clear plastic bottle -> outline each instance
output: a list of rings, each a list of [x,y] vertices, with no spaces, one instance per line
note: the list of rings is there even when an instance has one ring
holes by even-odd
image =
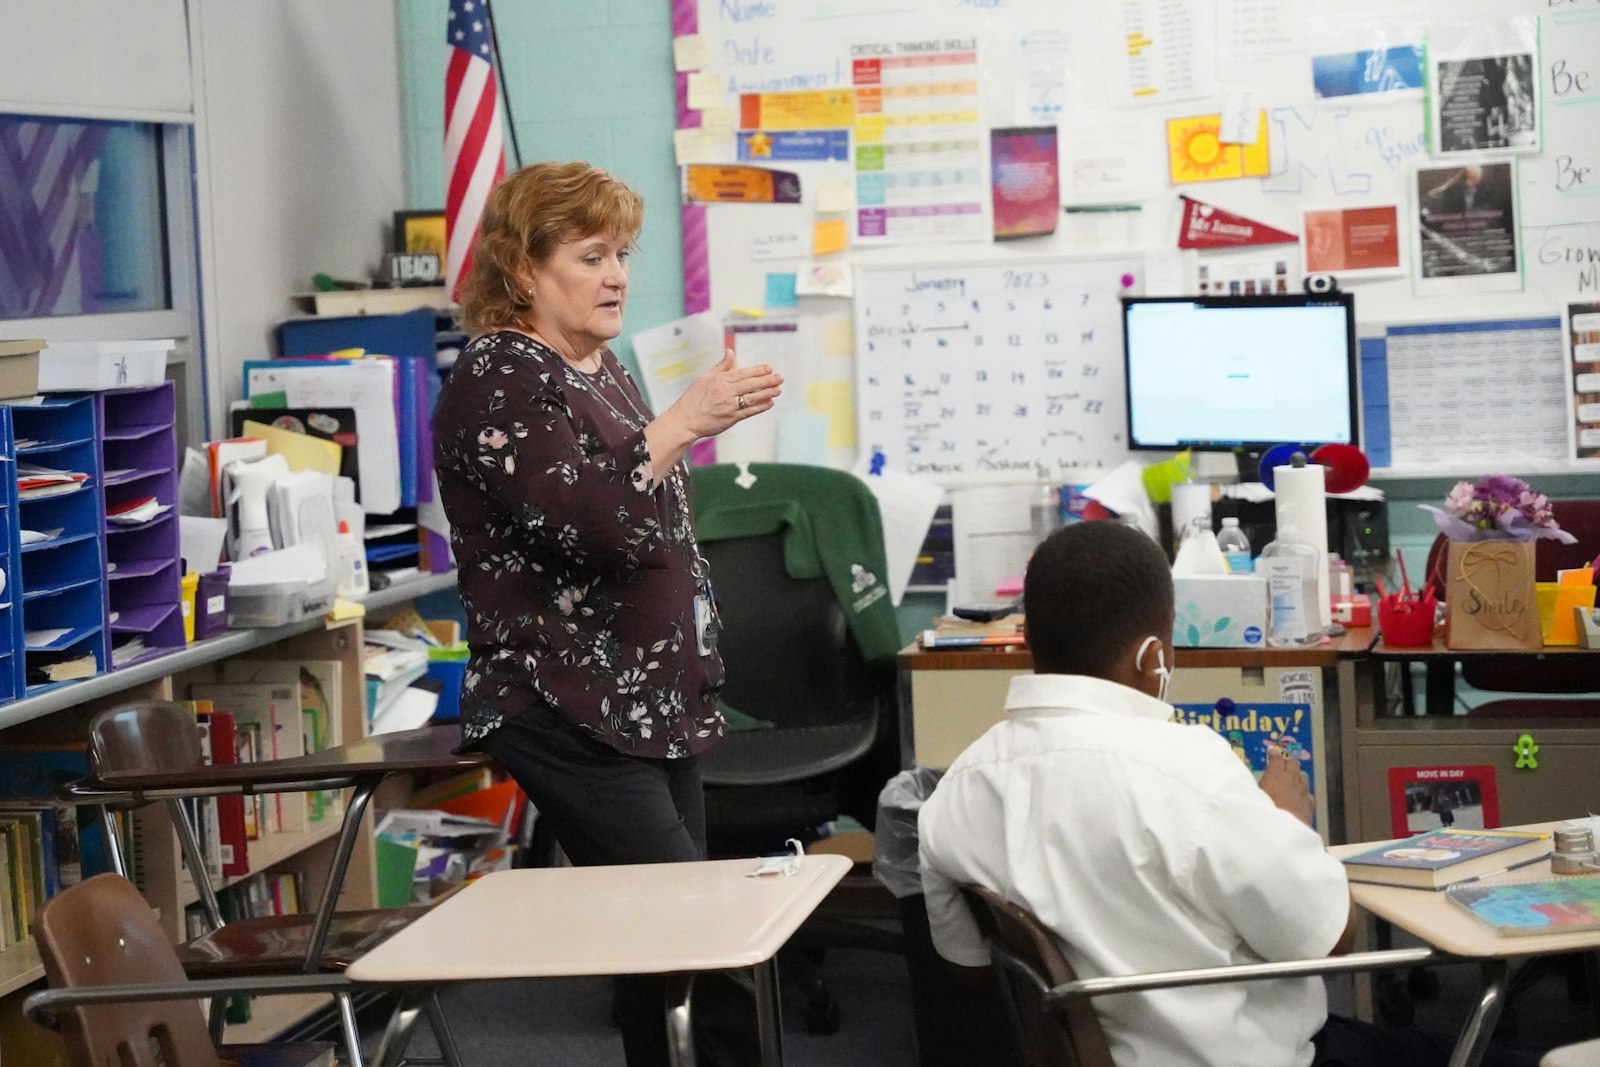
[[[1317,599],[1319,554],[1313,547],[1300,543],[1298,529],[1293,526],[1282,526],[1278,532],[1278,538],[1263,550],[1256,566],[1268,582],[1269,608],[1267,645],[1271,647],[1302,647],[1320,642],[1321,636],[1312,610]]]
[[[1227,517],[1222,519],[1222,528],[1217,535],[1218,546],[1223,554],[1230,574],[1250,574],[1254,568],[1249,540],[1240,527],[1238,517]]]
[[[1062,526],[1060,487],[1046,482],[1040,488],[1031,508],[1031,525],[1035,543],[1040,544]]]

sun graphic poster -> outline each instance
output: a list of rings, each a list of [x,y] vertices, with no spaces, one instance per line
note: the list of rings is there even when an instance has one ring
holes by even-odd
[[[1220,137],[1222,116],[1218,114],[1196,115],[1171,119],[1166,122],[1170,179],[1173,184],[1267,176],[1270,172],[1270,156],[1266,111],[1260,111],[1258,115],[1255,141],[1251,144],[1224,143]]]

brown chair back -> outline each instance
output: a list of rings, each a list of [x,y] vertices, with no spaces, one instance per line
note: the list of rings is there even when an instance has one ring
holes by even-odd
[[[46,903],[36,916],[34,930],[49,986],[57,988],[184,981],[186,976],[153,910],[125,877],[102,873],[62,892]],[[219,1059],[200,1007],[194,999],[113,1004],[72,1008],[63,1013],[61,1029],[73,1067],[218,1067]]]
[[[982,886],[964,886],[961,891],[980,930],[987,941],[1021,1047],[1023,1062],[1031,1067],[1114,1067],[1108,1044],[1098,1018],[1087,998],[1076,1000],[1060,1008],[1047,1008],[1042,995],[1050,988],[1077,978],[1052,933],[1030,912]]]
[[[141,701],[101,713],[91,722],[88,755],[91,774],[97,777],[135,769],[154,771],[186,771],[204,766],[200,732],[193,713],[180,704],[168,701]]]

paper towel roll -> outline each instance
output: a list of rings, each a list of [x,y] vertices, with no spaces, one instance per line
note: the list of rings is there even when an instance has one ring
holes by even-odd
[[[1186,532],[1208,531],[1212,529],[1211,486],[1207,484],[1179,483],[1171,487],[1172,524],[1174,543],[1181,542]]]
[[[1318,550],[1317,580],[1318,603],[1312,606],[1312,618],[1319,629],[1325,630],[1331,625],[1330,588],[1328,565],[1327,519],[1324,467],[1308,463],[1305,467],[1279,466],[1273,469],[1275,484],[1275,513],[1279,533],[1287,526],[1296,526],[1298,542]]]

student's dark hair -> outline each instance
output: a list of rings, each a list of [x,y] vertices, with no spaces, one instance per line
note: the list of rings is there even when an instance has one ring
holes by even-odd
[[[1109,521],[1085,521],[1066,526],[1052,535],[1036,550],[1026,572],[1024,596],[1028,642],[1037,672],[1110,676],[1116,659],[1140,636],[1169,632],[1174,608],[1173,586],[1166,556],[1153,540],[1136,529]]]

